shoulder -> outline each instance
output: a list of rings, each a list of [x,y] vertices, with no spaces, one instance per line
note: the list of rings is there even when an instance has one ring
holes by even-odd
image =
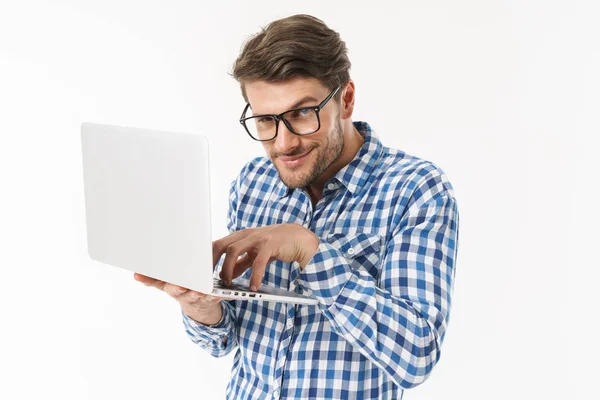
[[[383,147],[382,155],[380,159],[379,171],[379,177],[383,183],[402,193],[402,197],[406,198],[425,197],[431,197],[435,196],[439,193],[443,193],[450,197],[454,197],[454,188],[444,170],[438,165],[432,161],[409,154],[401,150],[387,147]]]
[[[243,182],[252,181],[258,179],[274,178],[278,177],[276,168],[268,157],[256,157],[246,163],[242,168],[238,176],[238,177],[243,184]]]
[[[235,190],[238,194],[246,192],[253,189],[257,189],[263,192],[268,192],[272,190],[278,181],[279,177],[278,173],[276,169],[269,158],[264,156],[260,157],[256,157],[245,164],[240,171],[237,177],[232,184],[232,190]]]

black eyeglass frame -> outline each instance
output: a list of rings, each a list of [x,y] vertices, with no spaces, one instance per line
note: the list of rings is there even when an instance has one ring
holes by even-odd
[[[273,140],[277,137],[278,131],[279,121],[283,121],[289,131],[298,136],[307,136],[316,133],[320,128],[320,117],[319,112],[324,108],[331,98],[333,98],[337,92],[341,89],[342,85],[340,85],[329,94],[319,105],[315,106],[302,107],[291,109],[279,114],[260,114],[249,117],[244,117],[250,106],[249,102],[245,107],[239,121],[243,126],[250,137],[254,140],[262,142],[265,142]],[[317,129],[311,132],[299,134],[294,131],[289,122],[284,116],[286,114],[292,112],[307,109],[314,110],[317,117],[318,124]],[[246,125],[246,121],[258,117],[272,117],[275,119],[276,123],[275,135],[269,139],[258,139],[253,136]]]

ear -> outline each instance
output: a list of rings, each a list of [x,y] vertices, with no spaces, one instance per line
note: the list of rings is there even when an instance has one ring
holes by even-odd
[[[353,81],[349,80],[347,84],[343,88],[339,89],[342,91],[340,109],[340,115],[341,119],[347,119],[351,117],[353,113],[355,98],[355,86]]]

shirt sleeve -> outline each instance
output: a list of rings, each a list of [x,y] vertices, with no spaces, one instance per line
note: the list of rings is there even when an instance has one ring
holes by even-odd
[[[298,284],[319,300],[319,306],[335,332],[341,335],[366,357],[385,371],[396,384],[403,388],[411,388],[426,380],[440,356],[440,350],[449,318],[458,243],[458,228],[459,216],[456,202],[451,189],[440,190],[440,180],[430,179],[413,194],[410,202],[388,240],[383,242],[380,275],[377,280],[364,268],[353,265],[344,252],[333,244],[322,240],[314,257],[298,275]]]
[[[192,341],[210,353],[213,357],[221,357],[226,355],[237,347],[236,320],[236,310],[235,301],[231,300],[222,300],[220,304],[222,308],[222,317],[220,321],[213,325],[205,325],[196,321],[189,317],[182,311],[182,317],[186,332]],[[237,194],[237,185],[238,179],[231,184],[229,196],[230,204],[228,211],[228,229],[231,233],[236,230]],[[222,266],[223,257],[215,268],[214,277],[218,278],[220,270]]]
[[[234,349],[237,345],[234,320],[235,314],[235,302],[223,300],[220,304],[222,308],[223,315],[220,321],[213,325],[205,325],[198,322],[189,317],[182,312],[183,320],[186,332],[192,341],[210,353],[213,357],[221,357],[226,355]]]

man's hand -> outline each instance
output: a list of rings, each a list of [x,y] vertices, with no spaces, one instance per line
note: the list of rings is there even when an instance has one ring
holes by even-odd
[[[294,224],[282,224],[280,225],[273,225],[257,228],[251,228],[235,232],[223,238],[213,242],[213,265],[216,265],[224,253],[225,257],[220,275],[222,280],[227,284],[231,284],[231,280],[236,278],[249,268],[253,268],[250,282],[250,290],[256,291],[260,286],[268,263],[274,260],[280,260],[286,262],[299,262],[301,270],[310,261],[316,252],[320,243],[319,239],[314,233],[300,225]]]
[[[219,303],[222,299],[178,286],[135,273],[134,278],[145,285],[154,287],[165,292],[179,302],[184,313],[189,317],[200,323],[207,325],[212,325],[220,321],[222,314],[221,306]]]

